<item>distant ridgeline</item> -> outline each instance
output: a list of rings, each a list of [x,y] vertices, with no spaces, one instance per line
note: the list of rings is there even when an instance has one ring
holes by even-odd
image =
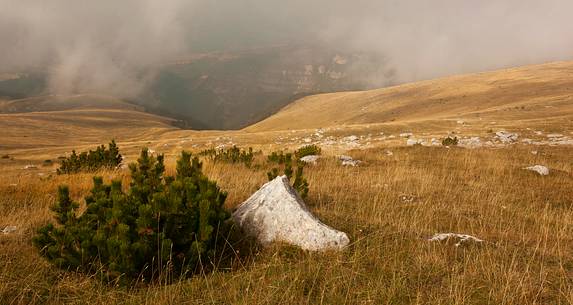
[[[237,52],[196,54],[189,59],[164,65],[154,72],[157,76],[142,94],[129,102],[143,106],[147,112],[176,119],[174,125],[181,128],[196,129],[239,129],[266,118],[298,98],[311,94],[340,91],[369,89],[394,84],[394,71],[387,67],[383,58],[370,54],[361,54],[338,52],[321,47],[282,46]],[[23,74],[18,78],[0,78],[0,98],[16,99],[34,96],[45,92],[46,78],[43,74]]]
[[[35,96],[44,93],[46,86],[46,75],[42,73],[19,73],[21,74],[3,75],[0,79],[0,98],[9,99],[18,99]]]

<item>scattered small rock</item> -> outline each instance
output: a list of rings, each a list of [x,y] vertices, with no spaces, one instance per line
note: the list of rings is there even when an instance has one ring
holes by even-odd
[[[399,134],[399,136],[404,138],[408,138],[414,135],[412,134],[414,133],[403,133]]]
[[[317,155],[310,155],[300,158],[300,161],[310,164],[316,164],[318,159],[321,157]]]
[[[413,195],[400,195],[399,198],[403,203],[412,203],[416,201],[417,197]]]
[[[359,140],[359,137],[355,135],[351,135],[351,136],[344,137],[343,140],[349,142],[354,142]]]
[[[481,243],[484,241],[480,239],[470,235],[465,234],[449,233],[439,233],[428,239],[428,241],[436,241],[440,242],[445,241],[449,241],[451,240],[456,241],[455,246],[458,247],[464,244],[471,243]]]
[[[554,134],[549,134],[545,137],[550,138],[561,138],[565,136],[562,134],[556,133],[552,133]]]
[[[423,144],[423,140],[411,138],[408,138],[406,142],[406,145],[409,146],[421,145]]]
[[[16,226],[6,226],[1,232],[4,234],[9,234],[14,232],[18,229],[17,228]]]
[[[495,138],[501,142],[505,144],[510,144],[516,142],[518,139],[519,135],[515,133],[512,133],[504,131],[497,131],[496,134]]]
[[[338,157],[340,161],[341,159],[343,167],[344,166],[352,166],[354,167],[359,165],[362,161],[358,160],[354,160],[352,157],[344,155],[342,155]]]
[[[469,138],[465,138],[459,139],[458,144],[458,146],[468,148],[479,148],[483,146],[480,137],[471,137]]]
[[[536,166],[532,166],[524,168],[524,169],[537,172],[538,174],[542,176],[546,176],[549,175],[549,170],[546,166],[538,165],[534,165]]]
[[[27,165],[22,169],[27,170],[32,170],[37,169],[37,166],[31,165]]]

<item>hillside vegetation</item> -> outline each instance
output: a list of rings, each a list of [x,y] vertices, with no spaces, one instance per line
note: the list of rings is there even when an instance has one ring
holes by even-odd
[[[240,131],[193,131],[173,128],[170,119],[141,112],[136,109],[111,107],[104,103],[77,108],[48,108],[0,114],[0,230],[10,227],[10,233],[0,233],[0,304],[420,304],[573,304],[573,61],[447,78],[372,91],[331,94],[307,97],[260,123]],[[134,162],[144,146],[154,155],[165,154],[165,176],[173,176],[182,149],[198,155],[201,151],[226,152],[222,161],[202,155],[203,173],[228,194],[224,207],[230,212],[268,181],[268,174],[280,154],[299,149],[298,156],[321,153],[317,161],[304,167],[308,208],[324,223],[348,234],[352,244],[341,252],[309,253],[280,243],[267,248],[236,248],[225,240],[208,266],[209,270],[188,278],[170,277],[164,281],[125,287],[106,284],[93,275],[61,270],[42,257],[31,241],[37,229],[54,221],[50,207],[56,203],[59,185],[69,185],[70,199],[80,204],[78,211],[85,210],[94,175],[101,176],[106,185],[115,180],[127,187],[133,180],[128,168],[104,169],[94,173],[56,175],[57,165],[75,150],[84,151],[116,138],[125,165]],[[470,234],[484,242],[460,244],[428,240],[436,233]],[[523,168],[541,164],[549,169],[547,177]],[[457,145],[441,142],[449,136],[460,140]],[[344,166],[341,157],[360,162]]]
[[[345,125],[385,123],[396,124],[464,119],[469,122],[490,121],[522,123],[526,121],[559,122],[571,123],[573,119],[573,62],[560,62],[477,74],[457,76],[368,91],[323,94],[306,97],[289,105],[276,114],[245,129],[249,131],[259,131],[320,128]]]

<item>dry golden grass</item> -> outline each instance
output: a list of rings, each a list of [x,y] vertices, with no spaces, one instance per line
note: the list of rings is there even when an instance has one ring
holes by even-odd
[[[181,150],[196,150],[232,143],[266,151],[297,147],[319,127],[331,126],[324,136],[399,134],[408,130],[423,138],[442,137],[451,131],[464,136],[475,135],[490,139],[493,131],[504,129],[519,132],[522,138],[542,137],[551,132],[573,135],[572,63],[557,63],[490,73],[455,77],[366,92],[333,94],[306,98],[266,121],[241,131],[189,131],[172,128],[168,119],[143,113],[133,109],[86,108],[0,115],[0,157],[7,154],[9,159],[0,158],[0,229],[11,224],[19,227],[15,233],[0,235],[0,304],[412,304],[573,304],[573,146],[532,146],[512,145],[504,148],[476,149],[447,149],[440,147],[404,147],[404,138],[375,142],[372,148],[346,152],[342,146],[322,147],[327,156],[305,170],[311,186],[307,202],[311,210],[326,223],[349,234],[352,244],[340,253],[307,253],[282,244],[259,250],[253,255],[238,254],[211,272],[165,284],[125,288],[108,286],[89,276],[59,270],[41,258],[31,242],[35,229],[53,219],[49,207],[54,203],[57,187],[62,184],[70,184],[73,197],[79,200],[90,191],[92,175],[54,176],[56,165],[42,166],[43,159],[55,160],[73,150],[87,150],[115,138],[128,163],[134,161],[142,146],[166,154],[167,170],[173,173],[174,161]],[[204,171],[229,193],[227,205],[230,210],[243,201],[266,181],[266,166],[249,169],[244,166],[206,163]],[[427,241],[428,236],[443,232],[467,233],[485,240],[484,244],[461,247]],[[335,156],[341,152],[366,162],[356,168],[341,167]],[[536,164],[547,165],[553,171],[546,178],[521,168]],[[105,179],[120,178],[128,185],[128,171],[99,172]],[[24,170],[25,165],[36,165],[38,169]],[[394,151],[393,157],[383,153],[387,149]],[[537,129],[545,131],[543,136],[535,135]],[[456,119],[462,119],[469,124],[457,124]],[[401,196],[413,198],[412,202],[402,200]]]
[[[530,127],[548,124],[564,124],[571,126],[573,119],[573,62],[562,62],[542,65],[530,66],[484,73],[456,76],[381,89],[361,92],[332,93],[307,97],[289,105],[278,113],[245,129],[249,131],[259,131],[297,129],[308,129],[347,125],[366,124],[383,124],[391,126],[397,124],[426,123],[426,130],[430,131],[433,126],[462,119],[481,129],[492,121],[515,128],[527,123]]]
[[[353,244],[342,253],[306,253],[281,244],[236,262],[231,269],[222,269],[171,284],[134,288],[109,287],[90,277],[61,271],[45,262],[30,244],[34,230],[52,217],[48,207],[54,202],[57,185],[71,184],[73,196],[79,199],[89,192],[91,175],[59,176],[41,178],[34,174],[0,177],[0,225],[17,225],[18,232],[0,236],[0,304],[48,303],[133,304],[570,304],[573,300],[573,240],[572,236],[573,192],[573,156],[571,148],[540,147],[538,156],[530,154],[532,148],[515,146],[510,149],[475,150],[414,147],[393,149],[394,157],[384,156],[382,148],[349,152],[353,156],[366,162],[361,168],[342,168],[334,157],[327,157],[306,170],[312,190],[307,201],[313,212],[328,224],[349,233]],[[230,209],[244,200],[266,180],[264,169],[249,169],[240,165],[206,164],[205,171],[231,194],[227,203]],[[455,232],[472,234],[487,241],[482,245],[457,248],[451,245],[427,242],[426,238],[437,232]],[[532,164],[545,164],[554,169],[550,176],[542,177],[521,168]],[[102,172],[103,177],[128,177],[126,172]],[[412,202],[402,202],[401,194],[417,198]]]

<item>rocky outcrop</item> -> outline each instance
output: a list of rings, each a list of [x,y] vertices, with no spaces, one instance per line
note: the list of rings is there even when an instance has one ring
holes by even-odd
[[[326,250],[340,250],[349,244],[349,239],[347,235],[324,224],[310,212],[301,198],[291,186],[286,176],[281,176],[267,183],[237,208],[232,217],[236,224],[247,234],[255,238],[264,246],[276,241],[283,242],[300,247],[305,250],[317,251]]]

